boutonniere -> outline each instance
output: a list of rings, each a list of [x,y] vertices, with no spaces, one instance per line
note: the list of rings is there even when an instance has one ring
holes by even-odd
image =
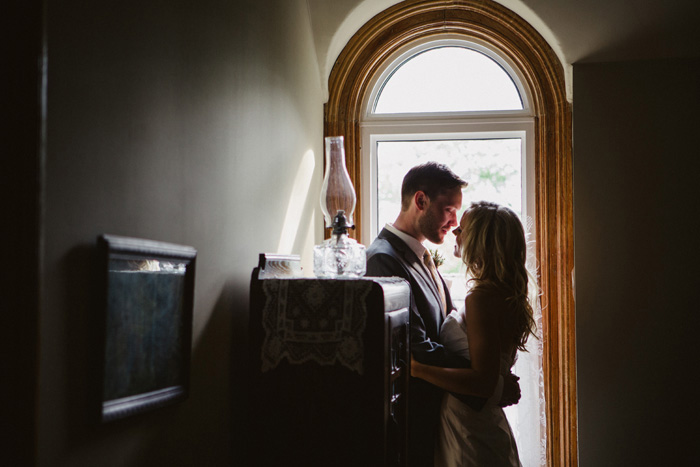
[[[430,250],[429,248],[429,251],[431,255],[436,268],[436,269],[440,267],[444,262],[445,261],[444,256],[440,254],[438,250],[436,249]]]

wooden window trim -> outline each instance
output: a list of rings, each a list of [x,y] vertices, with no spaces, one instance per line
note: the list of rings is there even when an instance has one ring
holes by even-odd
[[[555,466],[576,466],[578,462],[575,347],[575,315],[572,278],[574,262],[573,242],[572,135],[571,105],[566,98],[564,72],[561,64],[549,45],[534,28],[517,15],[501,5],[487,0],[407,0],[380,13],[363,26],[349,41],[335,63],[329,78],[329,99],[324,109],[324,136],[343,135],[346,142],[346,161],[349,173],[358,193],[362,192],[361,167],[361,135],[362,103],[370,89],[372,78],[391,55],[413,41],[449,33],[479,39],[510,59],[518,68],[525,84],[530,91],[532,113],[535,120],[535,141],[536,207],[535,222],[543,321],[543,363],[547,424],[547,464]],[[357,227],[355,232],[361,232],[362,200],[358,199],[355,216]]]

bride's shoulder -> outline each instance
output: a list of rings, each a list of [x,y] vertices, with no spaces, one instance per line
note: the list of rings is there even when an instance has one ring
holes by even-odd
[[[504,308],[505,302],[503,293],[497,289],[491,288],[475,288],[468,292],[465,299],[465,309],[470,312],[474,311],[479,312],[481,311],[486,312],[500,311]]]
[[[499,299],[502,295],[499,290],[491,287],[479,287],[477,288],[473,288],[468,291],[465,299],[465,303],[476,302],[491,301]]]

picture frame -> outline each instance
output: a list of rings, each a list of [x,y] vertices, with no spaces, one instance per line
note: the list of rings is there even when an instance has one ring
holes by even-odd
[[[150,240],[105,234],[98,237],[98,247],[102,282],[99,327],[101,355],[99,373],[99,418],[101,422],[116,420],[178,402],[189,397],[190,368],[196,251],[193,247]]]

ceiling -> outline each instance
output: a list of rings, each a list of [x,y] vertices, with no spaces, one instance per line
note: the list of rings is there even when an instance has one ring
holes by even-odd
[[[570,75],[570,67],[573,63],[667,58],[700,58],[700,1],[696,0],[497,0],[501,4],[514,11],[535,27],[550,44]],[[316,49],[323,83],[327,83],[328,74],[339,53],[350,38],[361,26],[379,12],[399,2],[399,0],[307,0]]]
[[[682,57],[700,57],[700,3],[696,0],[521,0],[547,25],[558,40],[567,63],[571,64],[588,61],[609,61]],[[510,2],[502,1],[504,5]]]

